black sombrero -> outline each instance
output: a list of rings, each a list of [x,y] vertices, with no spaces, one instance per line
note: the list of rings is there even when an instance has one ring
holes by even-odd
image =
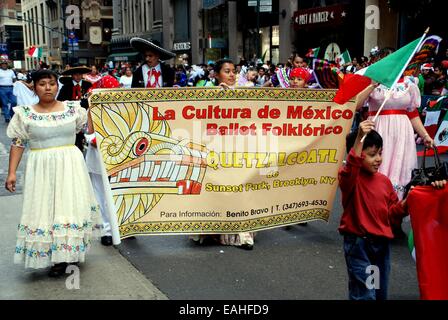
[[[140,52],[144,53],[144,51],[149,50],[158,53],[161,60],[168,60],[173,58],[176,57],[176,54],[165,49],[161,47],[158,41],[154,40],[149,40],[137,37],[135,37],[130,40],[130,44],[131,44],[133,48]]]
[[[91,72],[91,69],[85,66],[76,66],[78,67],[73,67],[69,69],[62,72],[61,75],[64,76],[70,76],[74,74],[86,74]]]
[[[61,75],[58,80],[61,84],[65,85],[72,82],[73,80],[74,79],[70,76],[65,75]]]

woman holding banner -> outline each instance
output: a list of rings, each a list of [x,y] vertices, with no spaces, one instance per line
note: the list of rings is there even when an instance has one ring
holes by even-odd
[[[237,73],[235,65],[232,60],[226,59],[222,59],[217,62],[214,69],[215,71],[217,83],[219,86],[225,89],[234,89],[235,87],[237,76],[236,78]],[[236,246],[243,249],[248,250],[252,250],[254,243],[254,232],[242,232],[235,234],[222,234],[218,237],[213,239],[218,241],[223,245],[227,245]],[[206,235],[196,235],[189,238],[198,243],[202,244],[207,237]]]

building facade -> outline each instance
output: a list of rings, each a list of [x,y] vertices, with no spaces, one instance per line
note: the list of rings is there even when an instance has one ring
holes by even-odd
[[[22,0],[22,6],[25,44],[25,52],[26,68],[35,69],[41,61],[56,69],[60,69],[67,64],[78,63],[84,65],[101,65],[105,63],[108,54],[113,25],[112,1],[104,0],[81,1],[71,0]],[[39,48],[39,54],[34,57],[29,55],[28,50],[33,47]]]
[[[172,64],[181,63],[187,57],[189,63],[197,64],[227,57],[237,62],[243,57],[247,60],[258,61],[286,62],[292,52],[297,51],[303,55],[311,48],[321,47],[321,58],[327,58],[347,49],[354,55],[365,55],[374,46],[387,46],[396,47],[398,43],[399,15],[387,6],[388,0],[271,0],[267,1],[195,0],[174,0],[162,1],[123,0],[121,8],[114,7],[114,10],[120,10],[121,26],[114,27],[120,32],[113,36],[113,59],[124,60],[133,58],[138,59],[129,44],[130,37],[138,36],[160,40],[165,48],[176,52],[178,56]],[[370,6],[376,6],[380,15],[377,20],[380,25],[376,30],[371,28],[364,23],[369,16],[367,10]],[[302,20],[307,16],[316,16],[315,20]],[[124,56],[116,56],[120,51]],[[142,13],[146,11],[146,20]]]
[[[12,62],[14,67],[19,69],[24,67],[24,49],[22,20],[21,4],[21,0],[2,0],[0,4],[0,56],[8,59]]]
[[[17,67],[36,68],[39,62],[44,62],[54,68],[61,68],[66,64],[78,63],[88,65],[101,65],[109,61],[138,61],[142,58],[130,47],[129,40],[135,36],[158,40],[165,48],[177,53],[176,59],[169,62],[174,65],[183,63],[196,64],[227,57],[237,62],[243,57],[247,60],[269,60],[274,63],[285,62],[294,50],[304,55],[308,49],[320,47],[320,58],[329,58],[346,49],[354,56],[367,55],[373,47],[400,47],[420,35],[428,25],[433,32],[443,37],[445,31],[442,0],[267,0],[259,1],[260,8],[256,7],[257,1],[236,0],[3,0],[0,4],[0,55],[7,55]],[[28,53],[31,47],[39,48],[38,57],[32,57]]]

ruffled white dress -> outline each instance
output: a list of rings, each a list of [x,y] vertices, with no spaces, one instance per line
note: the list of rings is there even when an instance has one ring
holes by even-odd
[[[25,263],[25,267],[34,269],[45,268],[57,263],[65,262],[69,263],[85,261],[85,256],[90,246],[92,238],[99,237],[101,233],[102,223],[98,205],[95,198],[83,156],[79,149],[75,146],[75,133],[80,131],[84,128],[87,121],[87,115],[86,110],[80,107],[79,102],[66,102],[64,111],[48,113],[37,113],[32,106],[22,106],[14,108],[15,114],[8,127],[7,134],[13,141],[13,145],[21,147],[28,145],[30,149],[25,171],[23,209],[21,220],[18,229],[18,236],[14,258],[14,262],[18,264]]]

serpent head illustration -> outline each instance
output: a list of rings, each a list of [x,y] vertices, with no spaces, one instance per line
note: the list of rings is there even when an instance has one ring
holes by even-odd
[[[171,138],[172,133],[167,121],[159,114],[157,120],[153,119],[153,108],[148,103],[115,103],[113,104],[104,104],[99,108],[93,108],[92,117],[97,135],[99,148],[109,177],[118,217],[120,224],[135,222],[151,211],[165,194],[199,194],[206,169],[206,156],[205,147],[188,141],[181,141]]]

